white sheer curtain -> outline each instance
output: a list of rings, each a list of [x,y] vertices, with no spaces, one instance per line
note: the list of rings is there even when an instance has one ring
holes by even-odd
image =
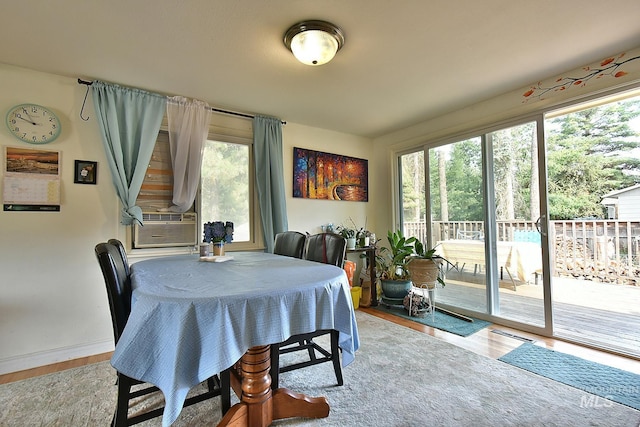
[[[169,142],[174,177],[173,194],[173,206],[167,209],[172,212],[186,212],[194,202],[200,180],[203,149],[208,133],[209,125],[211,118],[211,111],[209,105],[203,101],[195,100],[190,101],[184,97],[177,96],[168,98],[167,107]]]

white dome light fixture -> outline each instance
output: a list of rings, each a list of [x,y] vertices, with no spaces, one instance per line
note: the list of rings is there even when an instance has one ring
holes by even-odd
[[[344,33],[340,28],[328,22],[319,20],[310,20],[297,23],[288,29],[284,36],[284,43],[299,61],[307,65],[315,66],[324,64],[332,60],[336,53],[344,44]]]

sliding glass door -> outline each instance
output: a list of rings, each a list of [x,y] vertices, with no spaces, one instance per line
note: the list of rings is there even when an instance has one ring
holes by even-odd
[[[558,336],[640,356],[640,178],[640,94],[619,95],[617,100],[597,100],[586,106],[573,106],[569,109],[491,129],[476,135],[431,145],[398,155],[401,228],[407,236],[414,236],[433,247],[454,265],[446,274],[446,287],[439,291],[438,301],[447,308],[539,333]]]
[[[447,273],[446,287],[439,292],[439,300],[446,305],[467,311],[498,316],[543,328],[545,324],[542,272],[542,238],[536,227],[536,221],[540,216],[540,198],[538,168],[538,138],[536,122],[528,122],[480,136],[453,142],[428,149],[426,162],[422,151],[404,154],[398,158],[401,174],[403,230],[406,236],[415,236],[433,247],[453,265]]]
[[[640,183],[640,96],[637,90],[635,94],[619,94],[617,99],[602,99],[549,114],[546,119],[549,186],[550,241],[554,242],[553,289],[554,335],[640,356]]]
[[[492,300],[492,314],[511,320],[542,328],[546,327],[543,276],[550,277],[543,273],[542,245],[546,242],[542,237],[541,202],[540,182],[545,180],[540,175],[538,148],[538,126],[535,120],[491,132],[486,135],[487,191],[487,220],[489,225],[490,244],[487,249],[493,263],[489,263],[494,270]]]

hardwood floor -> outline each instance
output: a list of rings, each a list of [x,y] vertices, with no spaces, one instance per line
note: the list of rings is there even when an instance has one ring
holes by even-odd
[[[506,335],[493,332],[495,330],[534,340],[536,344],[542,346],[635,373],[640,375],[640,361],[562,341],[533,334],[498,325],[492,325],[467,337],[463,337],[436,329],[428,326],[370,308],[360,307],[360,310],[367,313],[432,336],[481,355],[496,359],[521,345],[523,341]],[[104,353],[97,355],[86,357],[7,374],[0,375],[0,384],[8,383],[106,360],[110,359],[112,353]]]
[[[29,378],[47,374],[99,362],[111,359],[112,352],[106,353],[90,356],[53,364],[11,373],[0,375],[0,384],[4,384]]]
[[[596,343],[603,348],[608,348],[640,360],[640,314],[638,310],[640,299],[640,288],[636,287],[586,281],[562,277],[553,277],[553,328],[555,336],[568,340]],[[535,326],[542,327],[545,321],[544,294],[543,286],[530,283],[518,283],[517,291],[513,289],[511,282],[502,281],[499,293],[499,317]],[[447,274],[447,286],[438,294],[439,303],[468,310],[472,312],[485,313],[487,296],[484,275],[473,276],[472,270],[466,273],[454,272]]]
[[[493,324],[467,337],[463,337],[430,327],[422,324],[371,308],[360,307],[359,310],[427,334],[466,349],[475,353],[496,359],[507,353],[522,344],[522,340],[493,332],[495,330],[534,340],[535,344],[589,360],[635,373],[640,375],[640,361],[630,358],[586,347],[560,340],[541,336],[499,325]]]

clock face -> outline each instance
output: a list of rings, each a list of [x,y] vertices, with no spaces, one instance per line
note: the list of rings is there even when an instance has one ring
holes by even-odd
[[[7,125],[11,133],[22,141],[33,144],[43,144],[50,143],[58,137],[61,131],[61,127],[59,119],[53,112],[46,108],[35,104],[23,104],[14,107],[8,112],[6,120]]]

